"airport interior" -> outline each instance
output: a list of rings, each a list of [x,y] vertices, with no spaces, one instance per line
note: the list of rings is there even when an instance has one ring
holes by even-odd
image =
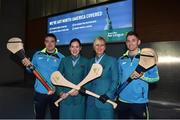
[[[66,14],[74,11],[78,11],[109,4],[120,1],[122,2],[127,0],[0,0],[0,27],[1,25],[0,34],[0,75],[0,119],[34,119],[33,97],[34,91],[34,76],[28,73],[27,71],[20,61],[7,50],[6,45],[8,40],[13,37],[18,37],[22,39],[24,44],[24,49],[30,60],[35,52],[44,48],[44,37],[48,32],[48,18],[53,16]],[[152,48],[157,52],[158,58],[158,63],[157,63],[160,79],[157,83],[150,84],[149,97],[149,109],[150,119],[180,119],[180,93],[179,95],[180,87],[180,36],[180,0],[174,0],[169,1],[159,0],[149,1],[141,0],[132,0],[132,29],[139,34],[141,41],[140,48]],[[126,48],[124,42],[107,42],[106,49],[106,54],[118,58],[126,51]],[[82,45],[81,55],[89,59],[93,57],[94,55],[92,43],[88,43]],[[68,45],[61,45],[61,37],[59,45],[57,46],[58,50],[65,56],[69,56],[69,49]],[[46,118],[50,118],[49,111],[47,111]],[[120,13],[115,16],[120,16],[123,20],[123,16]],[[116,8],[115,12],[119,13]],[[111,13],[109,8],[109,15]]]

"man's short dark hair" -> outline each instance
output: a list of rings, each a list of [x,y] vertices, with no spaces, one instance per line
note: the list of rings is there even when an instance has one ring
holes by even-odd
[[[132,31],[129,31],[126,36],[126,38],[127,40],[127,37],[133,35],[137,37],[139,40],[139,36],[136,32]]]
[[[56,36],[52,33],[48,33],[47,35],[46,33],[45,39],[47,37],[51,37],[55,39],[56,42],[57,40]]]
[[[81,45],[82,47],[82,45],[79,39],[78,38],[74,38],[70,41],[69,45],[70,47],[73,42],[78,42],[80,47]]]

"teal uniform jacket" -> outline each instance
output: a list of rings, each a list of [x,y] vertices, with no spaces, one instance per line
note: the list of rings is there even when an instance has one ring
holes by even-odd
[[[111,57],[105,54],[102,58],[99,64],[101,64],[103,68],[103,72],[101,76],[100,77],[96,79],[91,82],[89,87],[87,88],[91,91],[99,95],[101,95],[106,94],[109,98],[114,99],[114,94],[116,90],[118,83],[118,66],[116,58]],[[107,103],[103,103],[97,99],[93,97],[89,96],[88,95],[87,104],[87,108],[86,117],[89,118],[112,118],[107,116],[109,115],[106,114],[111,114],[108,116],[112,116],[113,112],[113,108],[111,104]],[[100,112],[106,110],[111,111],[110,113],[106,112],[105,111],[106,115],[99,116],[102,114],[100,113],[96,113],[100,115],[94,115],[92,112],[92,106],[96,108],[100,109],[102,109],[97,112]],[[95,58],[93,58],[90,62],[91,66],[94,62],[95,64]],[[89,114],[91,115],[88,115]],[[100,117],[97,117],[98,116]],[[104,117],[105,116],[107,117]]]
[[[73,66],[72,60],[72,56],[68,56],[63,59],[60,65],[59,70],[66,79],[73,83],[77,85],[78,84],[85,78],[88,72],[88,64],[89,64],[87,59],[81,56],[80,57],[75,66]],[[70,96],[61,102],[60,107],[60,118],[66,118],[70,119],[77,118],[75,119],[81,118],[82,120],[85,116],[85,96],[82,96],[80,93],[76,96]],[[63,92],[67,92],[71,90],[70,88],[62,87],[58,87],[57,89],[58,93]]]

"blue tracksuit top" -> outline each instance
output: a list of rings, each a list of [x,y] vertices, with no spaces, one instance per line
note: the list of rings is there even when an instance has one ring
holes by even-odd
[[[154,66],[154,67],[150,69],[143,74],[143,76],[138,79],[132,81],[123,89],[119,95],[119,100],[123,102],[130,103],[147,103],[148,101],[148,83],[152,83],[158,81],[159,79],[158,71],[157,66]],[[128,53],[130,51],[127,51],[124,55],[120,57],[118,61],[119,75],[119,83],[120,85],[129,78],[132,73],[133,73],[137,66],[139,62],[139,59],[140,49],[139,52],[133,59],[129,58]]]
[[[55,49],[55,52],[53,54],[49,55],[46,53],[46,48],[42,49],[44,50],[38,51],[33,55],[32,62],[33,64],[41,75],[43,76],[48,83],[49,84],[52,86],[53,86],[51,82],[50,77],[53,72],[57,70],[60,64],[61,60],[61,59],[65,56],[60,53],[59,53],[57,49]],[[34,87],[35,91],[43,94],[47,94],[47,90],[46,89],[37,78],[36,78]]]

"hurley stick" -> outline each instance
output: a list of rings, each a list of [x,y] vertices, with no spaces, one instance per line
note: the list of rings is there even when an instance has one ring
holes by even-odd
[[[61,73],[57,71],[58,72],[58,76],[57,73],[53,73],[51,76],[51,80],[54,85],[56,85],[72,88],[78,90],[82,89],[81,88],[81,87],[72,83],[65,79]],[[91,96],[95,97],[99,99],[100,97],[100,95],[98,95],[90,91],[86,90],[85,93]],[[114,102],[110,100],[105,101],[111,104],[112,104],[114,109],[117,107],[117,103]]]
[[[80,87],[91,81],[100,76],[101,76],[103,69],[101,65],[99,64],[93,64],[88,74],[78,85]],[[57,104],[64,99],[60,97],[56,102],[55,100],[55,104],[58,108],[59,105]],[[58,75],[60,78],[60,73],[59,72],[55,72],[54,71],[53,76],[56,76],[57,79]],[[75,91],[75,89],[73,89],[69,91],[68,94],[68,95]]]
[[[25,58],[26,58],[25,53],[23,46],[23,44],[21,39],[16,37],[12,37],[14,38],[9,39],[7,45],[7,49],[12,53],[16,55],[22,60]],[[43,85],[48,91],[48,94],[54,93],[52,92],[54,91],[53,88],[50,87],[47,82],[43,77],[37,70],[34,65],[30,64],[32,65],[28,66],[28,67],[36,77]]]
[[[122,90],[128,86],[128,84],[134,79],[131,79],[131,77],[132,75],[137,73],[140,74],[145,72],[157,64],[158,58],[157,53],[151,48],[144,48],[141,50],[139,63],[135,70],[128,79],[129,80],[127,80],[119,86],[116,92],[116,95],[119,95]]]

